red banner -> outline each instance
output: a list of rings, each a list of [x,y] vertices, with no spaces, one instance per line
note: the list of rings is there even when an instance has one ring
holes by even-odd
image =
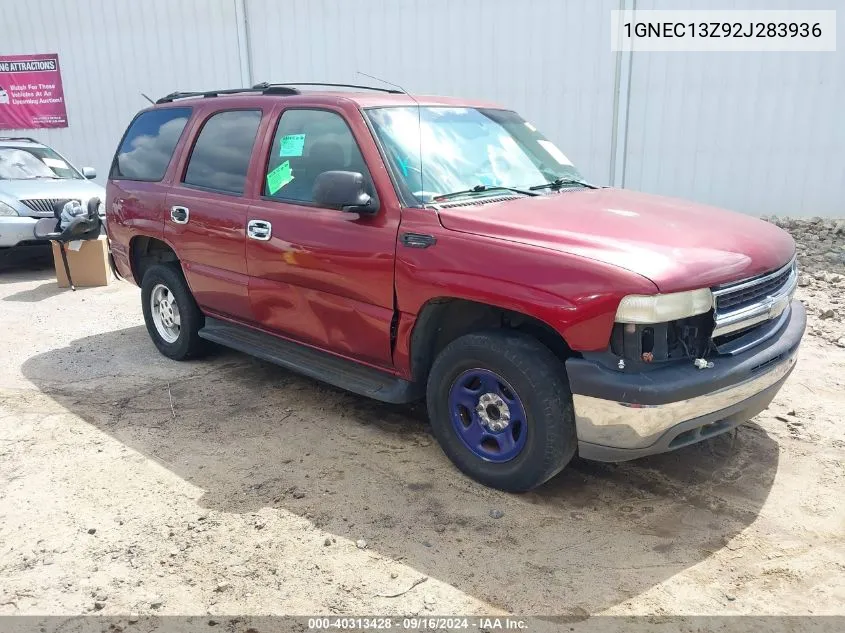
[[[0,56],[0,129],[58,128],[68,126],[64,97],[57,54],[37,54],[33,55]]]

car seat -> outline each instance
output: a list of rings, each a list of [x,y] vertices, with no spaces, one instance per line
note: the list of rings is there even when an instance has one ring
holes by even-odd
[[[67,201],[63,200],[57,201],[53,206],[54,218],[44,218],[35,223],[34,236],[38,239],[46,239],[57,242],[59,246],[66,275],[71,289],[76,290],[71,274],[66,253],[66,244],[72,241],[98,239],[102,224],[98,211],[101,199],[95,197],[89,200],[87,207],[87,213],[73,218],[66,228],[61,229],[60,222],[61,213]]]

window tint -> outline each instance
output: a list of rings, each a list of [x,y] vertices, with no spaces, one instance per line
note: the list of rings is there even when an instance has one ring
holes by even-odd
[[[218,113],[209,118],[203,126],[196,141],[190,157],[183,182],[191,185],[239,194],[243,192],[254,142],[261,117],[261,111],[252,110],[248,111],[227,111]]]
[[[115,156],[110,176],[112,178],[151,181],[161,180],[172,157],[174,149],[191,113],[191,108],[172,108],[147,111],[138,116],[131,124]]]
[[[313,201],[312,190],[315,179],[322,172],[335,170],[355,171],[364,174],[370,194],[374,195],[371,179],[362,155],[349,127],[341,116],[329,111],[296,109],[284,111],[271,146],[264,186],[264,195],[280,199],[307,202]]]

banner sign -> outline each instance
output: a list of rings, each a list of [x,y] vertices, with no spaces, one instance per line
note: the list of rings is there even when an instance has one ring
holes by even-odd
[[[68,126],[63,90],[57,54],[37,54],[33,55],[0,56],[0,129],[58,128]]]

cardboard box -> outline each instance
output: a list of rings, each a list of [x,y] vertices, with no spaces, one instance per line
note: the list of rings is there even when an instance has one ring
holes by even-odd
[[[75,287],[92,287],[109,285],[112,276],[108,260],[108,244],[104,235],[100,239],[82,241],[79,250],[73,251],[70,246],[74,243],[69,243],[65,245],[70,271]],[[52,247],[54,265],[59,288],[67,288],[69,285],[62,260],[59,244],[53,240]]]

